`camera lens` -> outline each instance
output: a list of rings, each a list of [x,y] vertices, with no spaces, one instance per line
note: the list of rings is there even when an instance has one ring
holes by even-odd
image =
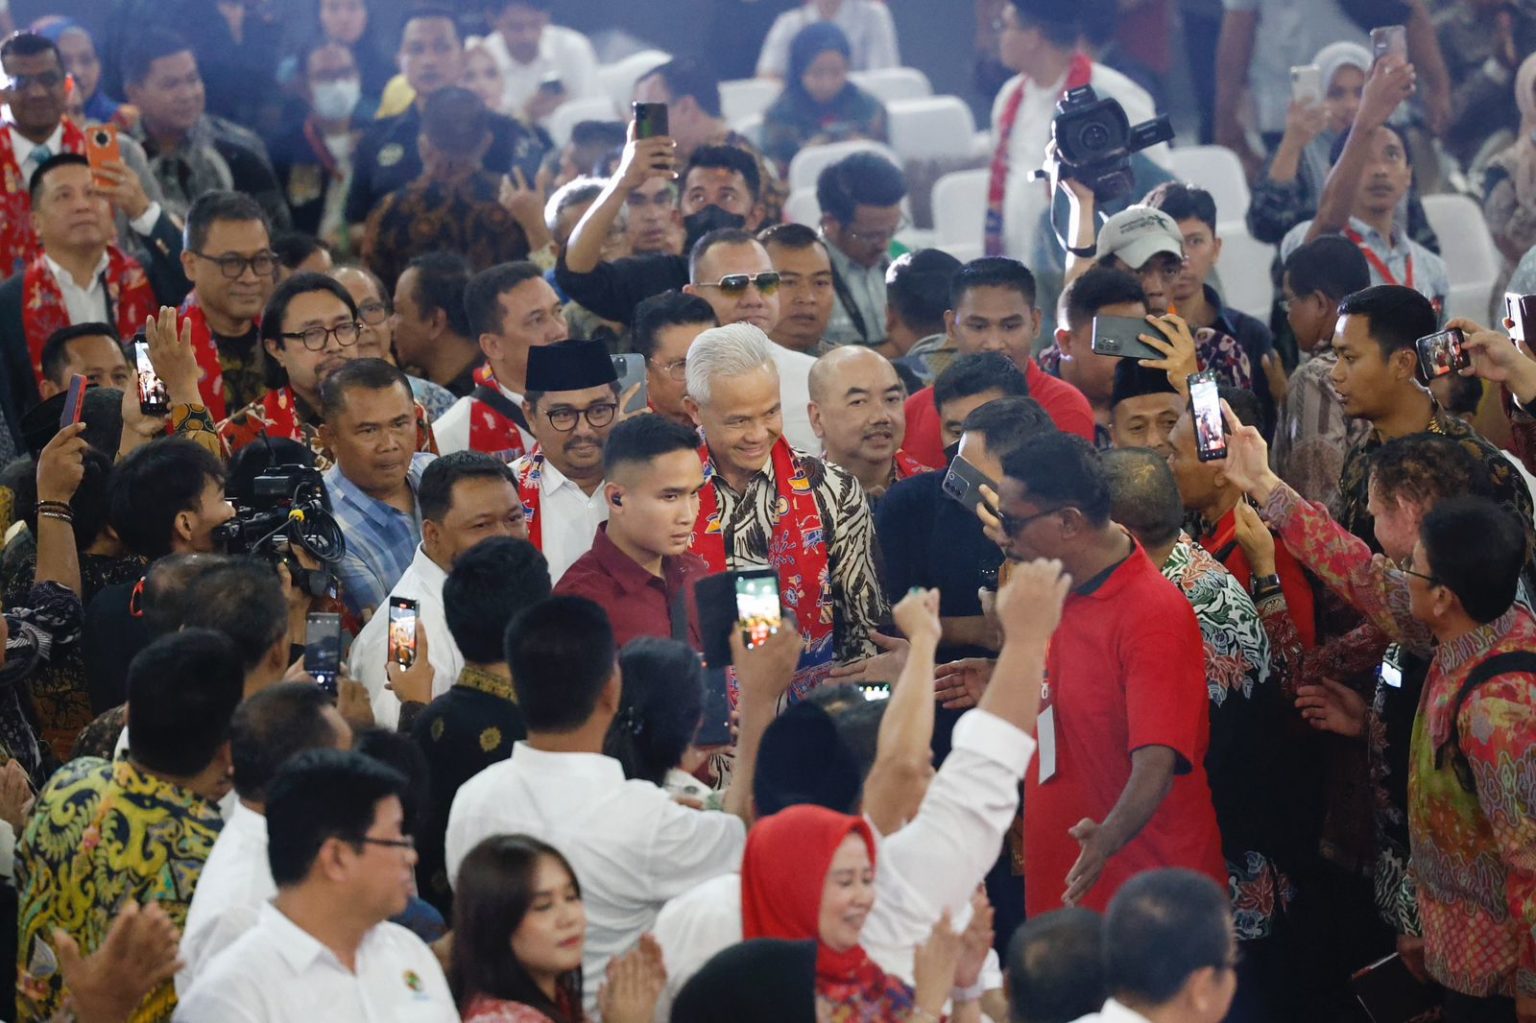
[[[1082,149],[1093,152],[1103,151],[1108,146],[1110,139],[1109,132],[1105,125],[1097,121],[1084,126],[1079,138],[1079,142]]]
[[[110,141],[110,135],[104,131],[99,131],[95,133],[95,144],[99,147],[106,147]]]

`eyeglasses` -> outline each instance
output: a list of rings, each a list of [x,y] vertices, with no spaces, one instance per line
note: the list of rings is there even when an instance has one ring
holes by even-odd
[[[66,76],[62,71],[48,71],[37,74],[26,74],[6,75],[0,74],[0,83],[11,90],[21,92],[26,90],[34,85],[41,85],[44,89],[53,90],[64,84]]]
[[[355,840],[357,844],[374,845],[388,848],[405,849],[415,849],[413,837],[407,835],[399,839],[392,839],[378,838],[364,835],[359,837]]]
[[[843,233],[850,240],[869,243],[889,244],[897,234],[911,226],[911,221],[905,215],[893,229],[874,232],[864,232],[849,228],[845,229]]]
[[[600,402],[583,409],[560,407],[547,411],[546,415],[553,427],[560,432],[570,432],[575,428],[580,417],[584,417],[589,425],[594,428],[602,428],[612,422],[619,406],[616,402]]]
[[[1437,586],[1442,585],[1441,581],[1435,576],[1418,572],[1408,568],[1402,568],[1401,571],[1406,575],[1418,578],[1424,581],[1431,586]]]
[[[779,272],[767,271],[754,274],[731,274],[723,276],[716,284],[703,283],[697,286],[719,288],[724,295],[731,297],[738,297],[744,294],[750,286],[755,285],[763,296],[770,296],[776,292],[782,280]]]
[[[308,351],[318,352],[324,350],[330,337],[334,336],[338,344],[344,348],[356,344],[360,336],[361,324],[356,321],[348,321],[329,328],[316,325],[308,328],[301,332],[288,332],[279,334],[280,338],[301,340]]]
[[[1014,517],[999,509],[998,516],[1004,532],[1009,536],[1015,536],[1030,523],[1038,519],[1064,511],[1066,506],[1056,508],[1021,517]]]
[[[391,314],[388,306],[381,301],[372,300],[359,304],[359,317],[362,322],[370,326],[377,326],[385,322]]]
[[[267,277],[275,274],[277,263],[276,254],[270,251],[261,252],[249,258],[235,253],[212,256],[197,250],[187,250],[197,257],[217,264],[223,276],[228,279],[233,280],[240,278],[249,267],[258,277]]]
[[[678,359],[657,367],[668,377],[675,382],[682,382],[686,380],[686,359]]]

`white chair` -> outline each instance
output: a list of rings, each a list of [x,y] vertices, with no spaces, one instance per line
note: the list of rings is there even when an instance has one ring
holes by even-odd
[[[1445,318],[1467,317],[1481,323],[1488,314],[1494,282],[1502,276],[1502,261],[1477,202],[1467,196],[1456,194],[1434,194],[1421,197],[1425,212],[1440,241],[1442,257],[1447,267],[1452,292],[1446,298]]]
[[[1270,269],[1276,252],[1275,246],[1252,239],[1241,219],[1218,224],[1217,235],[1222,238],[1223,248],[1217,268],[1220,277],[1225,304],[1268,323],[1275,295]]]
[[[1170,150],[1172,163],[1170,170],[1176,179],[1195,185],[1209,192],[1215,201],[1218,222],[1240,222],[1245,218],[1250,204],[1251,195],[1243,167],[1237,155],[1226,147],[1211,145],[1176,147]]]
[[[583,121],[612,121],[619,118],[609,97],[602,95],[571,100],[564,103],[548,116],[543,123],[558,149],[568,142],[575,125]]]
[[[931,208],[938,247],[949,248],[955,245],[982,244],[984,237],[986,199],[990,176],[988,168],[947,173],[934,183],[931,195]]]
[[[856,152],[869,151],[880,155],[898,167],[903,167],[902,157],[891,147],[877,141],[861,139],[803,147],[793,158],[788,169],[788,185],[792,191],[805,188],[814,189],[821,170]]]
[[[754,115],[760,115],[775,101],[782,90],[782,84],[776,81],[752,78],[722,81],[719,86],[722,118],[733,125]]]
[[[731,128],[749,140],[756,146],[761,147],[763,134],[764,116],[760,114],[755,114],[736,122],[730,122]]]
[[[805,225],[815,229],[820,227],[821,211],[815,187],[797,189],[791,192],[784,205],[784,219],[788,222]]]
[[[642,77],[661,65],[670,61],[673,57],[666,52],[652,49],[640,51],[610,65],[598,67],[597,76],[616,109],[629,111],[635,83]]]
[[[963,264],[981,257],[984,253],[984,245],[980,243],[952,243],[936,242],[933,247],[943,250],[953,256]]]
[[[900,100],[921,98],[933,95],[932,86],[927,76],[919,69],[907,67],[897,67],[863,71],[852,71],[848,77],[854,84],[873,95],[884,103]]]
[[[970,108],[960,97],[947,95],[889,102],[886,106],[890,143],[896,152],[909,159],[940,157],[961,157],[969,155],[976,129]]]

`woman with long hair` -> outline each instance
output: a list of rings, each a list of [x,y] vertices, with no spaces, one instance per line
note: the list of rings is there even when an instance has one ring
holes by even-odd
[[[764,114],[764,152],[785,168],[800,149],[806,146],[862,138],[886,140],[886,112],[880,101],[848,79],[852,49],[847,36],[832,22],[815,22],[802,29],[791,42],[785,89]]]
[[[691,747],[699,725],[703,702],[702,669],[697,655],[681,641],[643,635],[625,644],[619,655],[622,683],[621,707],[605,739],[604,752],[621,763],[626,779],[644,779],[675,795],[704,804],[711,792],[690,774],[705,762]]]

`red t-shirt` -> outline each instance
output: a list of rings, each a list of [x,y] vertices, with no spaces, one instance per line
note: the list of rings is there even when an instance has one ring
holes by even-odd
[[[1307,573],[1283,543],[1277,541],[1275,545],[1276,571],[1280,578],[1281,588],[1304,650],[1311,650],[1317,646],[1316,596]],[[1228,512],[1216,525],[1208,540],[1202,540],[1200,544],[1218,558],[1246,591],[1251,591],[1252,570],[1236,537],[1235,510]]]
[[[1204,766],[1209,740],[1209,707],[1201,632],[1187,598],[1157,570],[1140,546],[1092,592],[1070,594],[1047,655],[1048,692],[1041,709],[1054,708],[1056,774],[1043,784],[1039,780],[1040,752],[1033,758],[1024,785],[1024,856],[1026,911],[1028,917],[1060,908],[1068,874],[1082,850],[1067,831],[1085,817],[1102,823],[1118,800],[1131,774],[1131,752],[1147,746],[1167,746],[1178,754],[1173,787],[1143,830],[1110,860],[1081,904],[1101,912],[1125,882],[1142,870],[1182,866],[1205,873],[1226,887],[1226,874],[1218,828]]]
[[[1031,359],[1027,362],[1025,372],[1029,395],[1040,404],[1060,431],[1080,436],[1092,443],[1095,438],[1095,422],[1091,406],[1083,394],[1070,384],[1046,373]],[[903,449],[921,464],[939,466],[945,465],[939,416],[934,397],[933,387],[929,386],[911,395],[905,405],[907,430]]]

